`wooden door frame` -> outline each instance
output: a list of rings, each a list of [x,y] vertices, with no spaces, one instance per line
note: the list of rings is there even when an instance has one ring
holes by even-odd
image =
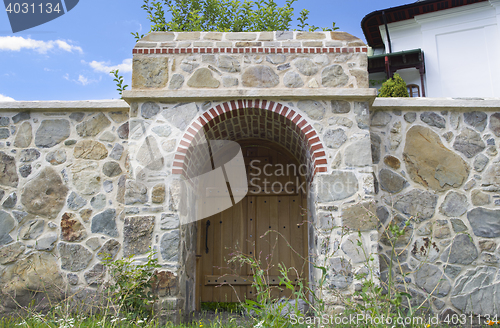
[[[196,252],[195,254],[196,258],[195,293],[195,307],[197,311],[201,311],[201,292],[200,283],[204,283],[204,280],[202,276],[202,269],[200,263],[202,248],[202,233],[201,220],[196,223],[197,227],[196,248],[195,246]],[[251,147],[263,147],[275,150],[284,154],[289,158],[293,160],[295,165],[306,164],[304,163],[300,163],[292,153],[278,143],[263,139],[253,139],[247,139],[236,141],[240,146],[242,150]],[[306,228],[303,234],[303,252],[302,256],[308,261],[305,265],[305,272],[304,274],[308,283],[310,279],[309,256],[309,222],[305,226]],[[301,195],[301,202],[300,206],[308,211],[310,210],[308,202],[309,190],[307,192]],[[301,177],[301,180],[305,180],[307,184],[307,177]],[[309,221],[307,217],[305,221]]]

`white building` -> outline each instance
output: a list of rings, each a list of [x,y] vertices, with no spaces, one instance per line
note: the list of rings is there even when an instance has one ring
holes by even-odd
[[[414,95],[433,97],[500,97],[500,0],[424,0],[410,4],[373,12],[364,17],[361,24],[369,46],[374,49],[373,56],[369,57],[370,80],[382,81],[397,71],[408,85],[413,85]]]

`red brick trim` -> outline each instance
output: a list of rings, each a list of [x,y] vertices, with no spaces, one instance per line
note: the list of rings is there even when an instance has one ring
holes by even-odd
[[[272,48],[266,47],[261,47],[229,48],[222,48],[208,47],[206,48],[134,48],[132,51],[133,54],[180,54],[203,53],[260,53],[264,54],[285,53],[307,53],[311,54],[320,53],[367,53],[367,47],[323,47],[319,48],[297,47],[276,47]]]
[[[316,132],[307,119],[292,109],[280,103],[263,99],[240,99],[225,102],[217,105],[209,109],[199,116],[187,129],[177,149],[173,166],[176,168],[172,170],[172,174],[183,174],[186,167],[184,162],[190,144],[196,135],[195,131],[202,130],[199,122],[204,126],[208,124],[211,128],[214,121],[224,121],[225,118],[243,115],[243,110],[255,108],[269,111],[269,114],[276,113],[280,115],[280,120],[292,129],[298,132],[303,143],[302,150],[309,153],[311,162],[310,164],[313,171],[313,175],[319,172],[327,172],[327,161],[325,149]]]

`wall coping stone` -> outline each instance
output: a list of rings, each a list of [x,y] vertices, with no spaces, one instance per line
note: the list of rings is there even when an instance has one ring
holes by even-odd
[[[372,111],[381,110],[431,110],[435,111],[440,109],[447,110],[457,110],[466,109],[470,111],[478,109],[479,110],[500,110],[500,98],[422,98],[410,98],[397,97],[393,98],[376,98],[372,105]]]
[[[359,100],[371,102],[376,98],[377,90],[373,88],[348,89],[336,88],[325,89],[249,89],[229,90],[225,89],[221,90],[196,90],[196,93],[191,90],[127,90],[123,92],[123,99],[129,103],[140,100],[163,101],[177,101],[188,100],[192,101],[211,100],[216,100],[221,99],[226,100],[246,98],[278,98],[295,99],[299,98],[308,99],[312,98],[317,99],[322,98],[335,99],[337,98]]]
[[[123,100],[84,100],[80,101],[16,101],[0,102],[0,111],[3,112],[15,110],[16,111],[22,110],[39,111],[94,111],[98,110],[103,111],[128,111],[130,108],[128,104]]]

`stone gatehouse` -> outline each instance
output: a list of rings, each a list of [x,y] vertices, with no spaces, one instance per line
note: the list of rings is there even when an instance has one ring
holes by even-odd
[[[236,250],[257,256],[271,254],[271,263],[283,262],[301,268],[299,276],[313,284],[320,274],[310,263],[324,261],[328,266],[328,289],[350,293],[361,287],[354,274],[367,271],[365,254],[372,255],[371,268],[378,279],[387,277],[387,262],[391,255],[388,239],[379,228],[392,221],[402,226],[410,219],[406,235],[398,241],[395,276],[411,286],[409,292],[437,313],[499,314],[500,294],[497,276],[500,238],[500,169],[496,145],[500,142],[500,102],[495,99],[378,99],[368,83],[366,46],[358,39],[344,32],[149,33],[134,47],[132,89],[123,93],[124,101],[31,102],[0,103],[1,200],[0,219],[0,279],[3,296],[0,311],[14,311],[16,303],[27,304],[34,298],[43,306],[47,296],[57,300],[71,295],[74,301],[89,305],[96,299],[105,274],[102,254],[111,254],[115,259],[132,255],[141,262],[150,247],[157,251],[163,279],[157,287],[165,316],[175,317],[198,309],[201,302],[236,301],[238,297],[252,297],[252,287],[239,278],[248,276],[250,271],[226,264]],[[205,174],[229,161],[211,143],[222,140],[237,142],[249,174],[257,170],[259,180],[267,167],[302,167],[304,174],[269,174],[269,184],[290,185],[292,192],[258,190],[263,184],[252,184],[243,200],[236,202],[234,189],[231,193],[232,206],[209,217],[191,218],[196,197],[219,203],[231,182],[204,189],[202,195],[186,198],[184,186],[198,168]],[[236,288],[216,288],[219,277],[233,277]],[[333,292],[326,291],[322,297],[333,307],[340,306]],[[210,147],[203,148],[203,139],[210,141]],[[216,165],[218,155],[225,160]],[[277,232],[277,238],[266,231]]]

